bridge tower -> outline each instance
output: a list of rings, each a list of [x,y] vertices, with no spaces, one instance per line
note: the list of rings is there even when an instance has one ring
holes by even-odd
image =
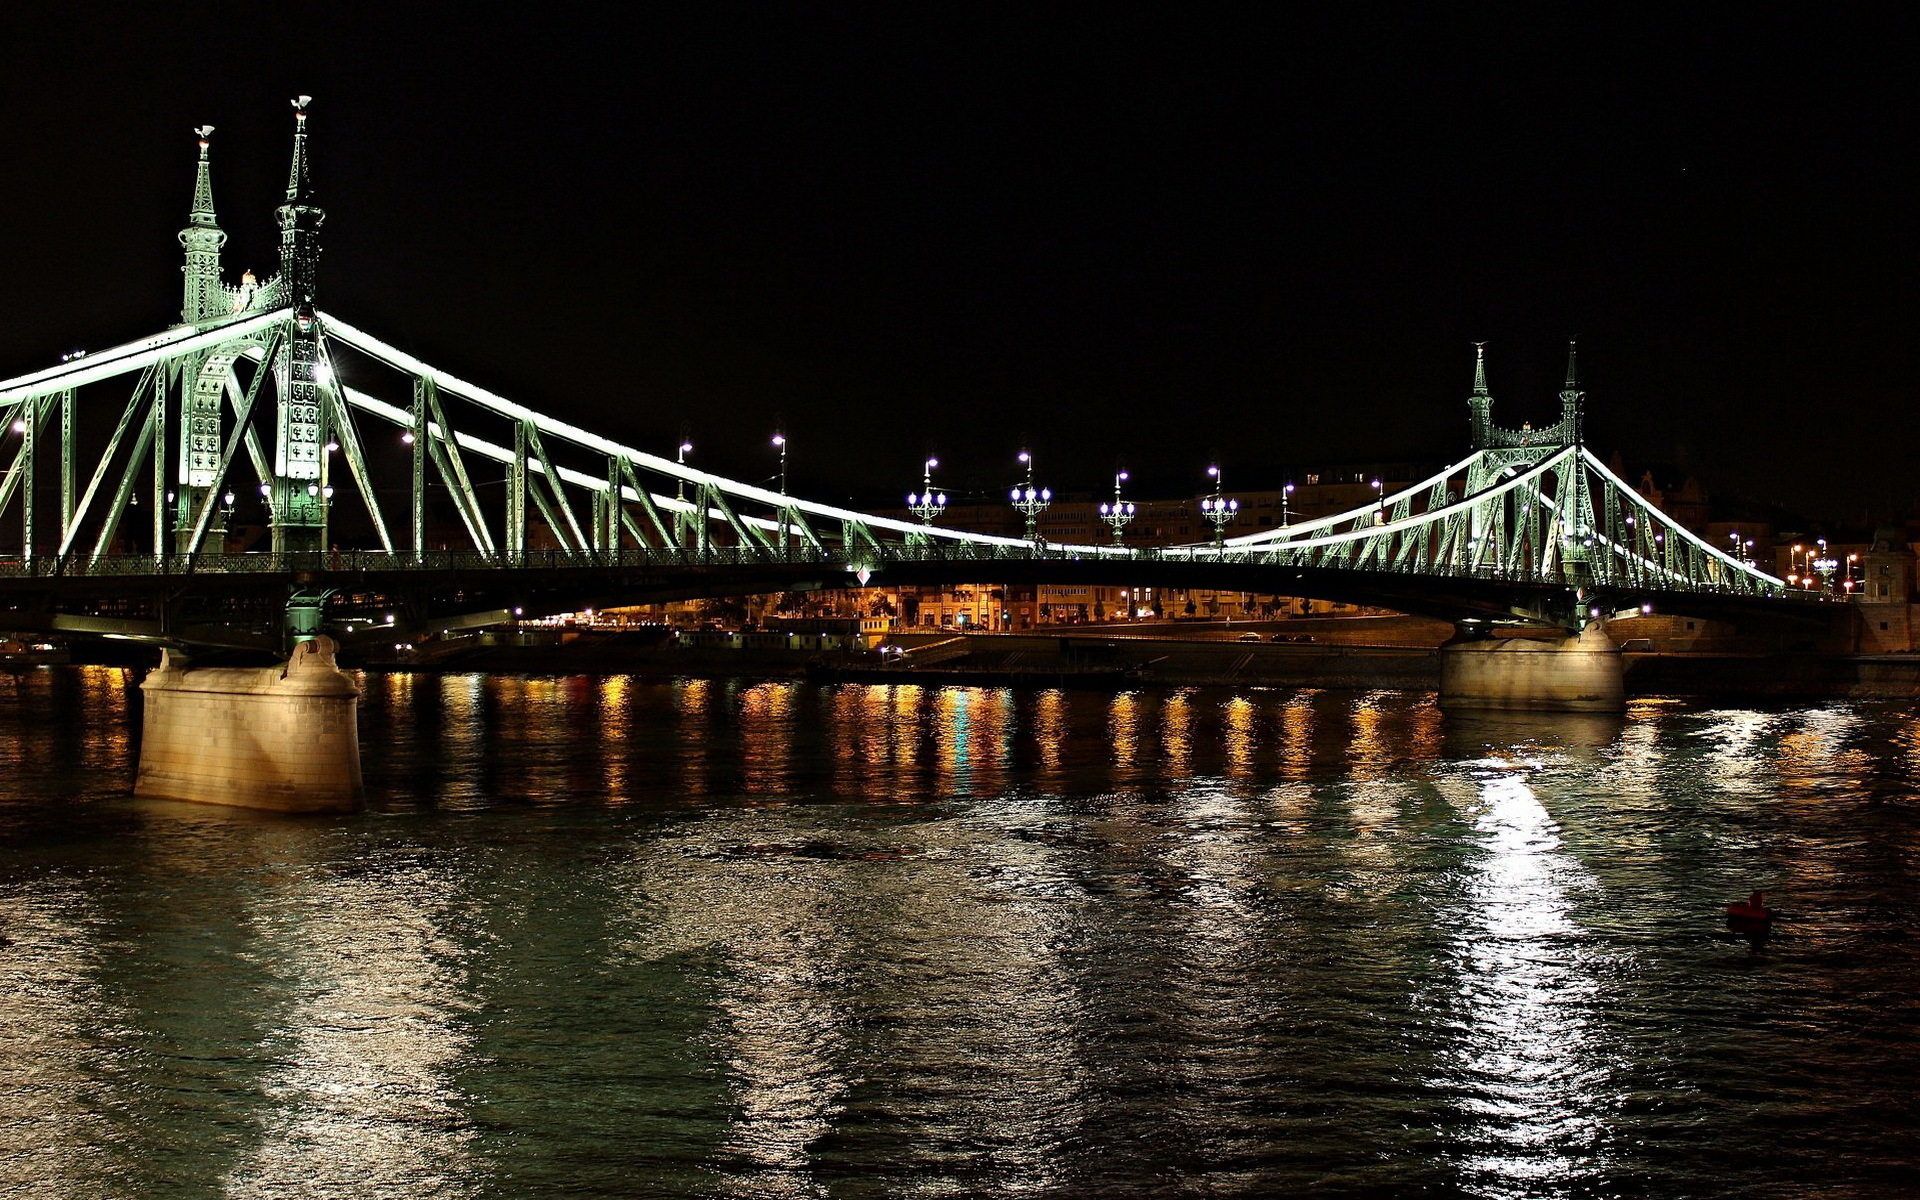
[[[199,153],[194,194],[188,225],[179,232],[178,239],[185,252],[182,320],[183,324],[195,324],[226,316],[228,307],[220,283],[220,257],[227,236],[217,223],[210,182],[209,139],[213,129],[210,124],[195,128]]]
[[[281,232],[280,277],[295,316],[277,363],[279,405],[270,504],[273,550],[277,553],[317,552],[326,550],[327,510],[330,498],[325,459],[326,425],[323,391],[331,385],[331,370],[322,346],[320,325],[314,310],[320,229],[327,215],[314,201],[307,150],[306,112],[311,96],[295,98],[295,136],[285,201],[274,213]]]
[[[181,392],[178,461],[179,494],[174,519],[175,552],[191,552],[197,513],[213,485],[221,452],[221,405],[225,391],[224,370],[205,378],[203,370],[211,356],[203,352],[181,362],[174,373]],[[187,226],[177,234],[184,251],[182,324],[206,328],[230,316],[233,310],[221,281],[221,249],[228,238],[217,222],[210,181],[209,140],[214,127],[206,124],[195,128],[198,150],[195,189]],[[224,515],[216,529],[224,537]]]
[[[1468,401],[1470,415],[1471,449],[1483,449],[1491,444],[1492,433],[1491,412],[1492,400],[1487,386],[1484,356],[1485,342],[1475,342],[1476,358],[1472,393]]]
[[[1583,443],[1583,408],[1584,392],[1579,388],[1577,369],[1577,342],[1570,340],[1566,378],[1560,397],[1562,404],[1562,427],[1568,431],[1571,443],[1577,445]]]

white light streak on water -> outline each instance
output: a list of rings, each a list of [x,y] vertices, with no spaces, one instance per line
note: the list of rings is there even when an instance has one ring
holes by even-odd
[[[1454,1026],[1461,1040],[1441,1060],[1465,1122],[1456,1134],[1464,1183],[1473,1195],[1520,1199],[1568,1194],[1599,1173],[1610,1113],[1617,1108],[1604,1039],[1593,1015],[1602,990],[1587,960],[1583,932],[1572,918],[1569,893],[1593,885],[1583,867],[1563,850],[1555,823],[1536,797],[1524,771],[1482,774],[1474,828],[1480,852],[1469,861],[1451,955],[1458,971]]]
[[[95,939],[83,929],[90,904],[84,890],[59,880],[38,886],[32,895],[0,895],[0,927],[7,941],[0,948],[0,1092],[6,1099],[0,1118],[0,1194],[29,1194],[48,1200],[100,1196],[113,1173],[112,1120],[96,1103],[103,1076],[114,1077],[112,1053],[100,1043],[118,1023],[95,982],[101,966]]]
[[[448,870],[423,867],[319,879],[258,915],[262,959],[286,975],[291,994],[280,1028],[271,1038],[277,1064],[263,1085],[272,1103],[256,1148],[225,1180],[225,1196],[261,1200],[295,1195],[456,1197],[477,1194],[479,1175],[466,1160],[473,1134],[468,1101],[451,1079],[471,1043],[470,1021],[477,1006],[468,991],[461,959],[465,942],[440,929],[439,919],[450,906]]]

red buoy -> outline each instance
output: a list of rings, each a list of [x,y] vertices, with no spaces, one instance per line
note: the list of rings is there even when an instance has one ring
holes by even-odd
[[[1774,913],[1764,904],[1764,891],[1753,891],[1745,903],[1737,902],[1727,907],[1727,918],[1729,927],[1738,932],[1759,932],[1769,928]]]

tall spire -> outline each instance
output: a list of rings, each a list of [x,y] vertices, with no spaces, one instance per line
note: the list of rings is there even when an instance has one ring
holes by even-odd
[[[313,97],[302,95],[291,102],[295,109],[296,121],[293,153],[286,196],[288,203],[307,200],[311,195],[311,189],[306,150],[306,109]]]
[[[1485,342],[1475,342],[1476,356],[1473,391],[1469,401],[1471,440],[1473,448],[1480,449],[1490,445],[1492,438],[1491,407],[1492,400],[1487,386],[1484,357]]]
[[[1583,440],[1582,418],[1584,392],[1579,388],[1577,370],[1577,342],[1570,339],[1566,380],[1561,393],[1563,421],[1575,444]]]
[[[194,130],[197,137],[198,157],[195,192],[189,223],[198,227],[217,227],[217,223],[210,186],[209,138],[214,129],[212,125],[202,125]]]
[[[296,118],[294,145],[285,203],[276,210],[276,219],[281,231],[281,274],[287,285],[289,298],[298,309],[309,312],[315,298],[317,266],[319,255],[318,232],[325,219],[325,211],[313,203],[313,191],[310,180],[306,140],[306,109],[312,98],[304,95],[292,100]]]
[[[227,237],[217,224],[210,183],[209,138],[214,129],[210,124],[196,127],[198,154],[195,189],[188,225],[179,232],[178,240],[185,251],[182,321],[189,324],[226,315],[219,280],[221,248]]]

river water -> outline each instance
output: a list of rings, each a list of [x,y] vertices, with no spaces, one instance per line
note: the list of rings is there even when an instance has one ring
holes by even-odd
[[[138,699],[122,671],[63,667],[0,682],[0,1193],[56,1198],[237,1196],[1163,1197],[1321,1195],[1508,1197],[1918,1195],[1920,719],[1911,705],[1868,701],[1758,710],[1638,702],[1625,717],[1444,717],[1426,694],[1207,689],[1105,693],[627,678],[368,675],[361,717],[369,807],[354,817],[292,818],[129,799]],[[1758,952],[1722,931],[1723,906],[1759,886],[1794,919]]]

